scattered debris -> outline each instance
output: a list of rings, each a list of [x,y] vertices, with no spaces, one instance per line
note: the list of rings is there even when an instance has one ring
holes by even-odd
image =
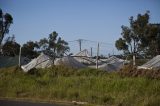
[[[50,67],[53,63],[52,59],[48,56],[42,53],[38,56],[38,57],[34,59],[29,63],[25,65],[22,65],[21,68],[22,68],[24,72],[28,72],[30,70],[34,68],[45,68]]]
[[[142,65],[137,67],[137,69],[160,69],[160,55],[158,55],[156,56],[150,60],[146,63]]]
[[[86,105],[88,103],[86,102],[81,102],[73,101],[71,102],[75,105]]]
[[[63,65],[74,68],[83,68],[87,67],[83,64],[79,62],[72,57],[71,56],[67,56],[65,57],[56,59],[54,63],[56,65]]]

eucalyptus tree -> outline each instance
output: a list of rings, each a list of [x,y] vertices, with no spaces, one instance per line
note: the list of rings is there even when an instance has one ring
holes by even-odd
[[[64,53],[69,51],[70,50],[68,46],[68,42],[66,42],[66,41],[61,39],[61,37],[59,37],[57,41],[57,47],[56,52],[57,50],[57,56],[59,56],[59,57],[64,55]]]
[[[13,19],[11,15],[9,13],[5,13],[5,15],[0,8],[0,45],[3,46],[1,45],[3,40],[5,36],[5,34],[9,33],[9,29],[11,24],[13,23]]]
[[[67,42],[60,37],[58,37],[58,33],[55,31],[54,31],[50,34],[49,35],[48,39],[46,38],[41,39],[39,42],[39,44],[41,51],[51,56],[51,58],[52,56],[54,60],[55,57],[59,57],[64,55],[64,53],[69,51],[69,47]]]
[[[151,54],[149,55],[156,53],[153,51],[158,50],[160,50],[159,47],[160,47],[158,41],[160,41],[159,32],[160,34],[160,24],[153,24],[149,23],[150,16],[149,13],[151,12],[147,11],[146,13],[142,14],[138,14],[136,20],[132,15],[129,20],[130,26],[126,26],[122,25],[122,34],[121,32],[122,37],[117,40],[116,39],[115,45],[118,50],[123,50],[125,54],[135,55],[139,55],[143,54],[147,55]]]

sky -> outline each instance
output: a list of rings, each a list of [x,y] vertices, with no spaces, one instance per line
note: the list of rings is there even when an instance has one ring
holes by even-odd
[[[129,26],[129,16],[133,16],[135,19],[138,13],[144,14],[148,9],[150,12],[150,23],[160,23],[160,0],[0,0],[0,7],[4,13],[10,13],[13,18],[13,24],[11,25],[9,34],[6,36],[10,36],[14,34],[16,38],[16,42],[20,43],[21,45],[25,43],[30,40],[34,41],[38,41],[43,38],[48,36],[51,32],[56,31],[64,40],[69,41],[74,41],[78,39],[84,39],[92,41],[100,42],[104,42],[100,48],[105,54],[112,53],[118,53],[114,46],[115,42],[121,35],[121,26],[124,25]],[[96,45],[88,41],[82,41],[82,49],[89,48],[93,46],[94,49],[96,49]],[[70,42],[73,51],[78,50],[78,42]]]

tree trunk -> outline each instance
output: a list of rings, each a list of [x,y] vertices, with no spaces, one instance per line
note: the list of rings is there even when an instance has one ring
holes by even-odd
[[[133,66],[137,65],[136,64],[135,60],[136,62],[136,42],[134,38],[133,43],[134,43],[133,46],[134,46],[133,49],[134,47],[133,54]]]
[[[8,24],[9,23],[7,23],[4,28],[5,29],[1,31],[3,32],[0,33],[2,33],[0,39],[0,46],[2,43],[2,41],[4,37]],[[3,28],[2,27],[2,29],[3,29]]]
[[[133,66],[137,65],[136,64],[136,63],[135,60],[136,62],[136,57],[134,53],[133,54]]]

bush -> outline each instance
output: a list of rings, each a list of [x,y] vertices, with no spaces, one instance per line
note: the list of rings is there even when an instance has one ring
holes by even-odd
[[[130,77],[145,77],[153,79],[160,79],[160,70],[155,70],[151,69],[153,70],[145,69],[136,69],[138,68],[131,66],[133,65],[128,65],[124,67],[119,71],[119,74],[123,77],[127,76]]]

